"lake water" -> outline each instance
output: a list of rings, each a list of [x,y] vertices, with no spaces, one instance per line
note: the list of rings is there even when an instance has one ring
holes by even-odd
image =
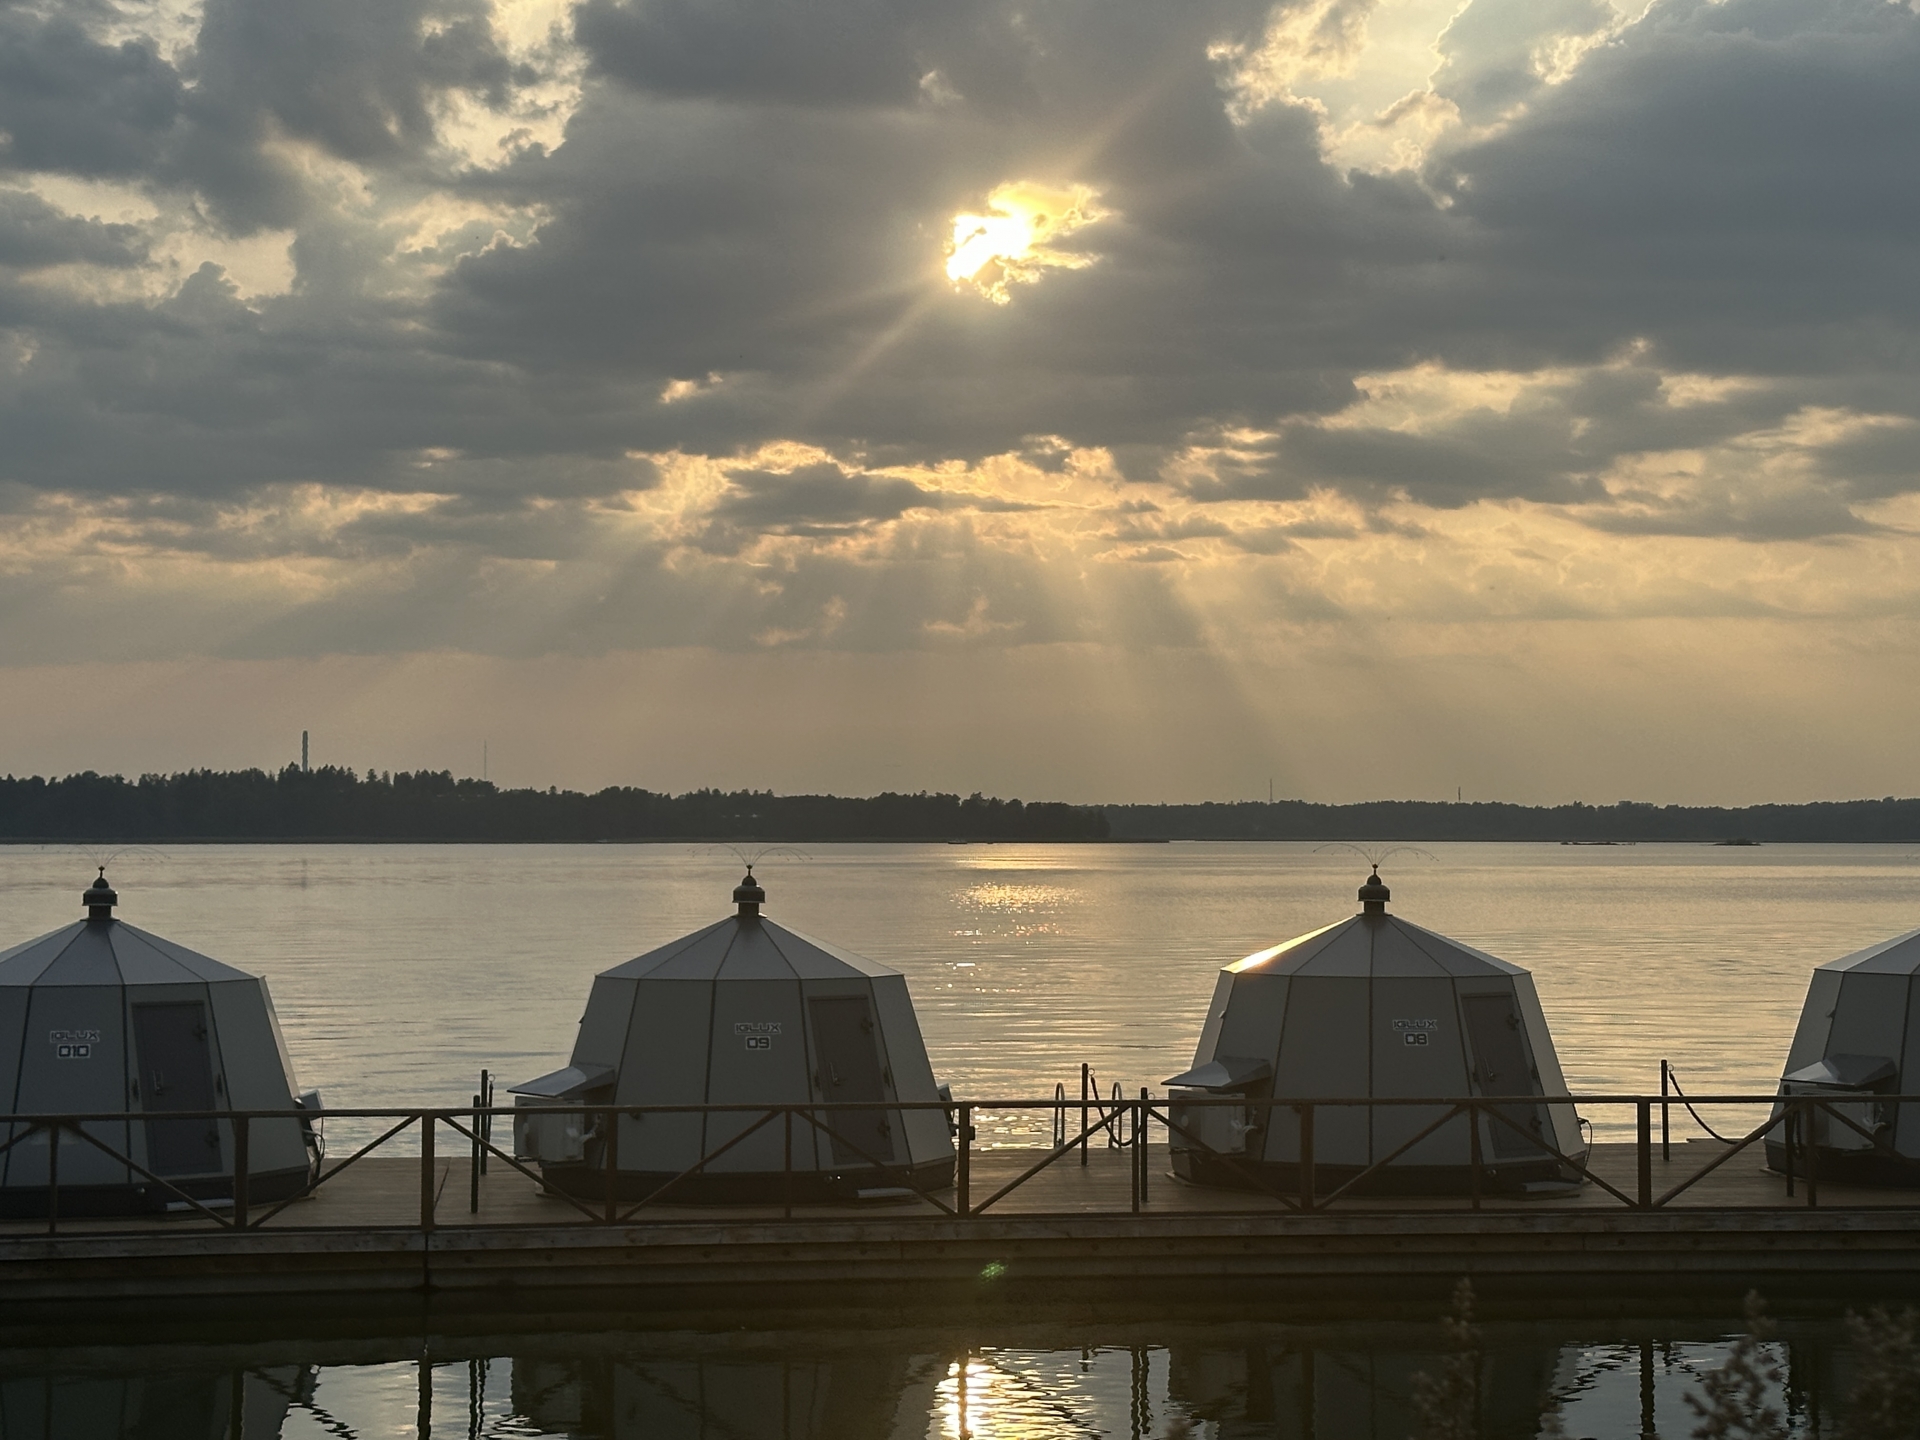
[[[1120,1329],[1066,1323],[939,1332],[633,1334],[612,1325],[454,1341],[427,1335],[347,1342],[304,1334],[219,1346],[0,1343],[0,1437],[225,1436],[237,1393],[246,1439],[375,1436],[727,1437],[731,1440],[1066,1440],[1070,1437],[1399,1440],[1408,1433],[1411,1374],[1437,1363],[1434,1327],[1395,1325],[1304,1328],[1253,1323]],[[465,1103],[483,1066],[514,1082],[564,1063],[592,974],[726,914],[741,864],[725,852],[686,846],[489,847],[187,846],[122,853],[110,866],[126,920],[268,977],[301,1078],[337,1106]],[[772,917],[897,967],[908,975],[937,1072],[964,1096],[1010,1098],[1077,1090],[1080,1062],[1131,1091],[1185,1068],[1220,965],[1353,912],[1364,863],[1288,843],[1084,846],[816,846],[761,862]],[[1397,914],[1531,968],[1575,1090],[1650,1091],[1668,1057],[1692,1090],[1766,1092],[1774,1084],[1813,965],[1920,924],[1920,854],[1901,847],[1438,846],[1385,863]],[[1551,1322],[1490,1327],[1486,1437],[1532,1440],[1553,1405],[1573,1436],[1684,1435],[1697,1423],[1681,1401],[1701,1367],[1719,1362],[1732,1323]],[[0,847],[0,940],[10,944],[74,919],[91,867],[68,847]],[[1808,1320],[1779,1347],[1798,1436],[1836,1385],[1837,1326]],[[1029,1143],[1025,1122],[1004,1115],[987,1141]]]
[[[596,1327],[473,1340],[430,1335],[341,1340],[0,1349],[0,1440],[233,1440],[337,1440],[397,1436],[436,1440],[547,1436],[584,1440],[1285,1440],[1406,1440],[1415,1427],[1415,1375],[1442,1367],[1437,1325],[1294,1326],[1254,1323],[1145,1326],[1086,1325],[1070,1340],[1056,1328],[644,1334]],[[1566,1435],[1584,1440],[1690,1435],[1698,1421],[1685,1399],[1729,1352],[1729,1325],[1613,1322],[1603,1328],[1549,1322],[1485,1326],[1478,1433],[1486,1440],[1537,1440],[1554,1412]],[[1796,1438],[1829,1434],[1850,1373],[1838,1323],[1789,1321],[1762,1355],[1781,1380],[1767,1388]]]

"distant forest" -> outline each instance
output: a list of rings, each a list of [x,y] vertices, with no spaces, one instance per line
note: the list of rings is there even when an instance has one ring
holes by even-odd
[[[705,789],[674,795],[618,786],[591,793],[507,788],[441,771],[385,772],[290,766],[278,772],[204,770],[127,779],[88,772],[59,779],[5,777],[0,783],[0,840],[294,840],[545,842],[681,840],[722,841],[946,840],[1071,841],[1245,840],[1675,842],[1920,842],[1920,798],[1726,808],[1621,804],[1530,807],[1508,804],[1392,801],[1326,806],[1302,801],[1086,806],[925,793],[852,798]]]
[[[925,793],[855,798],[699,790],[677,796],[618,786],[590,794],[554,789],[502,789],[484,780],[456,779],[448,772],[356,772],[329,766],[306,771],[291,765],[276,774],[255,770],[144,775],[136,781],[88,772],[55,780],[38,777],[0,780],[0,839],[251,840],[318,839],[396,841],[552,842],[669,840],[818,841],[841,840],[1099,840],[1108,836],[1108,823],[1097,808]]]
[[[1213,839],[1463,841],[1534,841],[1587,843],[1682,842],[1920,842],[1920,799],[1881,799],[1737,808],[1666,806],[1624,801],[1604,807],[1577,803],[1545,808],[1486,802],[1379,801],[1334,806],[1295,801],[1176,805],[1109,805],[1102,808],[1114,839]]]

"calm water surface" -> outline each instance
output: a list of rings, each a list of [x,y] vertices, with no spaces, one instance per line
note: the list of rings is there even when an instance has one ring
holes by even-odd
[[[301,1080],[337,1106],[465,1103],[483,1066],[513,1082],[564,1064],[593,974],[727,914],[741,865],[725,851],[689,846],[333,846],[184,846],[124,853],[111,865],[124,919],[268,977]],[[772,917],[901,969],[908,976],[937,1074],[966,1096],[1005,1098],[1047,1095],[1091,1063],[1103,1087],[1154,1085],[1187,1066],[1217,969],[1245,954],[1352,913],[1364,863],[1303,844],[821,846],[761,863]],[[1773,1087],[1813,965],[1920,924],[1920,850],[1897,846],[1619,847],[1459,844],[1387,861],[1396,913],[1533,970],[1569,1081],[1577,1092],[1658,1090],[1658,1060],[1671,1057],[1689,1089],[1761,1092]],[[0,847],[0,938],[10,944],[76,918],[90,868],[73,848]],[[1021,1138],[1019,1121],[1005,1120],[1000,1138]],[[1626,1118],[1595,1113],[1604,1133]]]
[[[840,1332],[635,1335],[601,1330],[554,1332],[489,1343],[426,1337],[378,1342],[74,1348],[54,1351],[0,1348],[0,1440],[289,1440],[551,1436],[585,1440],[1194,1440],[1404,1440],[1416,1426],[1413,1377],[1442,1365],[1435,1325],[1313,1327],[1246,1324],[1091,1330],[1075,1342],[1029,1332]],[[1485,1326],[1478,1433],[1486,1440],[1536,1440],[1555,1414],[1565,1435],[1600,1440],[1689,1435],[1698,1421],[1685,1402],[1703,1372],[1726,1359],[1729,1330],[1615,1323],[1602,1332],[1550,1323]],[[1763,1356],[1782,1379],[1769,1392],[1795,1438],[1829,1434],[1848,1365],[1835,1323],[1788,1323]]]

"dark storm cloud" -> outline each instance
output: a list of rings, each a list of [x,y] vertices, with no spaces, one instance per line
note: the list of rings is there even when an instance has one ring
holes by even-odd
[[[662,94],[731,99],[751,104],[780,103],[839,106],[908,105],[934,90],[1005,101],[1025,93],[1021,67],[1031,47],[1017,25],[1018,8],[1000,0],[627,0],[586,0],[574,10],[575,33],[596,71]]]
[[[135,266],[146,258],[146,244],[137,227],[126,224],[110,224],[66,214],[30,192],[0,189],[0,265],[25,270],[70,263],[92,264],[115,268]]]
[[[165,166],[165,140],[182,113],[187,95],[182,80],[151,44],[131,39],[114,45],[96,41],[71,15],[45,15],[10,5],[0,7],[0,164],[13,171],[43,171],[84,176],[149,177]]]
[[[1463,355],[1486,354],[1504,344],[1510,354],[1592,355],[1632,334],[1654,337],[1668,363],[1715,372],[1801,374],[1915,367],[1912,338],[1920,313],[1912,237],[1920,220],[1920,97],[1920,14],[1883,0],[1735,0],[1719,5],[1688,1],[1656,5],[1641,22],[1586,57],[1571,78],[1539,95],[1525,119],[1494,139],[1448,155],[1429,177],[1452,195],[1454,218],[1473,238],[1477,267],[1453,298],[1488,307],[1478,324],[1456,309]]]
[[[1431,508],[1450,509],[1487,499],[1587,505],[1607,498],[1601,479],[1619,462],[1647,454],[1710,447],[1779,423],[1802,403],[1792,392],[1772,386],[1741,390],[1718,399],[1675,404],[1658,370],[1646,364],[1620,364],[1523,386],[1507,403],[1466,405],[1444,419],[1413,428],[1297,421],[1286,423],[1266,442],[1241,444],[1224,455],[1213,475],[1190,482],[1189,491],[1199,499],[1297,499],[1318,488],[1333,488],[1377,500],[1404,496]]]
[[[850,474],[833,463],[820,463],[784,473],[747,469],[728,470],[729,490],[714,508],[716,516],[729,523],[761,530],[788,533],[817,533],[899,518],[910,510],[940,507],[942,496],[905,479]]]
[[[487,0],[207,0],[195,47],[177,70],[150,40],[102,41],[83,22],[115,14],[78,4],[48,15],[12,6],[0,7],[0,165],[15,171],[133,180],[157,189],[185,188],[201,196],[225,227],[240,233],[298,222],[305,209],[304,187],[270,145],[283,137],[312,143],[329,154],[363,163],[392,164],[416,157],[436,140],[435,102],[447,92],[464,92],[497,109],[535,73],[510,64],[497,45]]]
[[[463,92],[498,110],[515,87],[533,82],[534,72],[510,63],[497,45],[487,0],[207,0],[193,61],[192,126],[174,161],[178,178],[202,191],[231,228],[241,231],[295,223],[306,200],[296,178],[268,150],[279,135],[314,144],[329,155],[367,165],[395,165],[417,158],[436,141],[436,100],[450,92]]]

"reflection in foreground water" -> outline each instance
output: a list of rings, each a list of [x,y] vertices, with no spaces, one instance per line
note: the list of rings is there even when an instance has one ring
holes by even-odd
[[[1400,1324],[1317,1327],[1237,1323],[1086,1335],[1084,1348],[1053,1345],[1070,1327],[1031,1333],[873,1331],[811,1335],[602,1333],[215,1346],[96,1347],[0,1351],[0,1440],[304,1440],[308,1437],[572,1437],[583,1440],[1063,1440],[1184,1436],[1194,1440],[1400,1440],[1415,1432],[1414,1377],[1443,1363],[1438,1327]],[[1549,1414],[1573,1437],[1683,1437],[1698,1423],[1684,1403],[1701,1373],[1723,1362],[1738,1321],[1696,1327],[1616,1322],[1485,1326],[1479,1432],[1488,1440],[1531,1440],[1549,1430]],[[1774,1400],[1797,1437],[1830,1433],[1833,1399],[1845,1385],[1843,1330],[1836,1321],[1787,1322],[1767,1357],[1785,1378]]]

